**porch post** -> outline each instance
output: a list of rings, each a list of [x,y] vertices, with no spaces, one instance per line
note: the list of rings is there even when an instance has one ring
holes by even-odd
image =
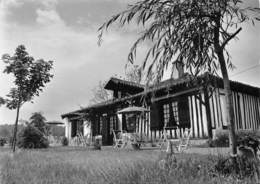
[[[122,131],[122,114],[117,114],[118,120],[118,130]]]
[[[84,120],[83,123],[83,130],[84,136],[90,135],[91,133],[91,122],[86,120]]]
[[[210,139],[212,139],[213,138],[212,129],[211,115],[210,108],[209,100],[208,89],[206,86],[203,91],[204,92],[205,104],[206,112],[207,122],[208,134]]]

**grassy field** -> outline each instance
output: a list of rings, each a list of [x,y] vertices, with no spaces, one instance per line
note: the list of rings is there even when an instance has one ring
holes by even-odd
[[[100,184],[107,183],[116,184],[145,183],[150,184],[169,183],[173,184],[182,183],[180,184],[190,183],[194,184],[199,183],[253,183],[248,180],[238,181],[230,177],[218,176],[212,174],[213,166],[213,160],[217,157],[213,156],[194,154],[179,154],[169,158],[166,165],[161,160],[167,157],[158,150],[142,150],[138,151],[130,150],[117,150],[110,148],[106,148],[101,151],[88,150],[83,148],[63,147],[57,147],[44,150],[22,151],[17,153],[12,156],[4,154],[6,151],[1,148],[0,152],[2,172],[1,171],[2,180],[2,184],[93,184]]]

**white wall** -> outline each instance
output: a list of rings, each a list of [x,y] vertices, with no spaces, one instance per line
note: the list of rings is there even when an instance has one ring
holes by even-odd
[[[118,130],[122,130],[122,114],[117,114],[118,120]]]
[[[91,123],[87,121],[85,121],[83,122],[84,130],[84,136],[91,135]]]
[[[68,118],[65,118],[65,137],[68,137],[66,138],[71,139],[71,122],[69,122]]]

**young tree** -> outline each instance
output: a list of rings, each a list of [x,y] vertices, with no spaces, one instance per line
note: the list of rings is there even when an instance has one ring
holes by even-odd
[[[114,16],[99,28],[99,44],[102,39],[103,32],[113,23],[118,21],[122,26],[136,20],[136,24],[142,24],[145,29],[142,34],[133,45],[128,56],[129,62],[133,63],[135,58],[137,48],[143,41],[150,40],[154,43],[149,50],[143,64],[143,70],[148,64],[148,76],[154,69],[157,74],[157,78],[161,79],[164,71],[171,62],[175,68],[178,62],[197,76],[201,71],[205,71],[216,74],[219,67],[223,78],[226,101],[227,120],[230,132],[230,142],[233,155],[237,154],[235,135],[233,105],[229,77],[227,67],[233,67],[229,53],[226,48],[227,44],[232,40],[235,39],[242,28],[238,26],[242,23],[252,21],[253,25],[255,20],[260,20],[259,15],[259,8],[248,7],[244,8],[242,0],[142,0],[130,6],[126,10]]]
[[[35,127],[45,135],[46,135],[48,131],[48,127],[46,123],[46,119],[42,114],[41,112],[35,112],[35,114],[34,112],[30,118],[29,126],[30,125]]]
[[[21,45],[17,47],[13,56],[6,54],[2,56],[2,59],[7,66],[4,71],[4,73],[13,74],[15,79],[14,81],[15,87],[11,89],[5,100],[6,106],[10,109],[16,109],[16,116],[14,130],[12,147],[14,153],[15,151],[16,144],[17,130],[18,122],[20,109],[22,105],[26,102],[33,101],[33,96],[39,96],[39,94],[44,88],[46,83],[50,82],[50,79],[54,76],[50,72],[51,68],[52,70],[53,62],[51,61],[45,61],[41,59],[35,61],[33,57],[29,56],[24,46]]]

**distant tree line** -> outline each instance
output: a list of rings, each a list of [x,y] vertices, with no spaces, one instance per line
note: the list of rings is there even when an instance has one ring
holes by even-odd
[[[22,137],[27,137],[27,141],[28,139],[30,140],[36,136],[34,135],[36,135],[40,137],[45,137],[45,138],[49,135],[60,137],[64,136],[65,134],[65,128],[61,126],[53,125],[49,125],[46,123],[46,119],[42,114],[41,112],[36,112],[31,115],[31,116],[28,121],[23,120],[23,124],[19,124],[17,128],[18,132],[18,137],[17,135],[18,142],[18,146],[21,145],[21,141]],[[10,144],[12,143],[13,135],[14,125],[4,124],[0,126],[0,138],[5,140],[5,142],[9,142]],[[30,146],[33,144],[27,144]]]

